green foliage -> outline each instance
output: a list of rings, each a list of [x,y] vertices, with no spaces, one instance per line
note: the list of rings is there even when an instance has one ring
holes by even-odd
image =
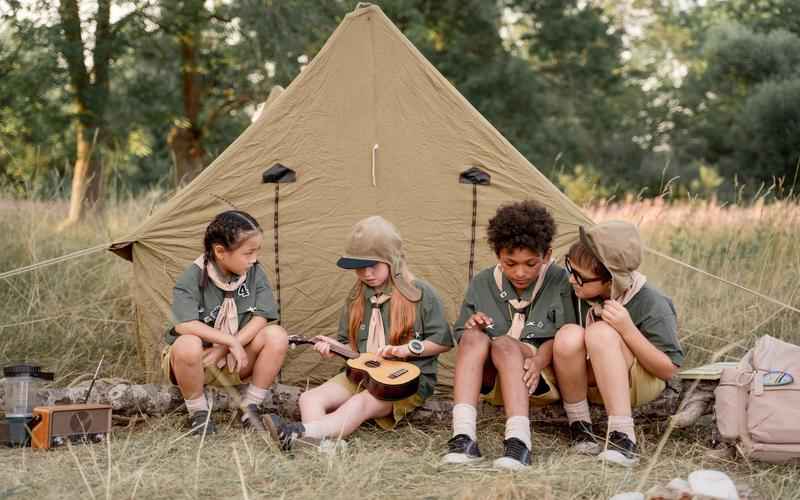
[[[732,191],[732,180],[760,183],[793,176],[798,160],[790,139],[795,129],[793,82],[800,66],[800,16],[790,0],[688,0],[679,4],[657,0],[641,0],[634,6],[606,0],[500,0],[386,0],[380,7],[458,90],[528,158],[553,181],[566,174],[573,193],[582,200],[588,184],[607,194],[619,188],[650,196],[660,193],[665,180],[678,176],[679,193]],[[208,164],[249,125],[249,117],[274,84],[286,86],[312,58],[355,2],[302,0],[218,2],[195,0],[114,2],[125,13],[115,24],[107,49],[112,52],[103,140],[97,149],[113,187],[130,193],[171,182],[174,164],[167,138],[173,123],[185,123],[198,135]],[[28,193],[58,194],[69,182],[75,147],[74,112],[66,67],[57,50],[63,43],[56,0],[37,0],[29,4],[0,0],[0,183]],[[190,99],[184,91],[184,70],[191,70],[198,93]]]
[[[585,206],[597,201],[608,198],[610,191],[602,185],[603,181],[602,177],[595,169],[581,165],[576,165],[571,173],[560,173],[557,178],[560,186],[564,192],[571,200],[580,205]]]

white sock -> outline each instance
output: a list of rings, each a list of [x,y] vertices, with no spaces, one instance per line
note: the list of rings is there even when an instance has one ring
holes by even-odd
[[[452,409],[453,421],[453,436],[464,434],[474,441],[477,440],[476,432],[477,408],[468,404],[455,404]]]
[[[185,400],[185,404],[190,415],[192,415],[200,411],[208,411],[209,409],[208,404],[206,398],[203,393],[199,398],[189,400]]]
[[[636,443],[636,437],[634,429],[634,422],[632,416],[608,416],[608,431],[609,435],[613,431],[625,433],[633,443]]]
[[[582,421],[590,424],[592,423],[588,401],[585,398],[584,400],[574,403],[563,402],[563,406],[566,412],[570,426],[574,421]]]
[[[344,426],[344,422],[334,413],[325,416],[324,419],[308,423],[304,423],[303,425],[305,429],[304,436],[309,438],[322,439],[328,437],[334,438],[342,435],[342,430]]]
[[[514,416],[508,418],[506,422],[505,439],[516,438],[523,442],[530,451],[531,447],[531,431],[529,418],[524,416]]]
[[[250,383],[246,390],[243,398],[241,402],[241,407],[245,407],[250,404],[260,405],[264,400],[267,393],[267,389],[263,389],[256,386]]]

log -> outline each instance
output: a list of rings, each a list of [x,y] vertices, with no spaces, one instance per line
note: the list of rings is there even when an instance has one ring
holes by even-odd
[[[111,404],[114,415],[121,421],[130,421],[124,417],[156,416],[185,411],[182,398],[176,386],[152,384],[133,384],[123,380],[114,379],[102,380],[95,382],[89,403]],[[672,417],[675,427],[686,427],[710,411],[716,381],[700,381],[693,390],[694,381],[674,379],[669,381],[665,390],[659,398],[634,410],[634,418],[662,420]],[[298,398],[303,390],[299,387],[282,384],[274,384],[261,406],[262,412],[275,413],[295,419],[299,418]],[[451,417],[452,399],[451,394],[436,394],[420,408],[411,414],[409,420],[413,423],[449,423]],[[39,391],[39,404],[43,406],[82,403],[85,397],[89,382],[72,387],[43,389]],[[206,396],[215,410],[229,410],[237,408],[240,396],[246,385],[233,388],[206,387]],[[532,421],[543,422],[566,423],[566,416],[561,404],[553,404],[543,407],[532,406],[530,414]],[[496,408],[484,403],[481,409],[482,417],[489,417],[502,414],[502,408]],[[597,422],[606,420],[603,408],[597,405],[591,405],[592,419]],[[3,403],[4,388],[0,385],[0,407]]]

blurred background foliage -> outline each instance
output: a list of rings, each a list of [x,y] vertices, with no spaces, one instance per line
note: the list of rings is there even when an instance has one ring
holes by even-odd
[[[534,164],[578,203],[635,196],[712,197],[728,201],[770,187],[773,197],[793,195],[800,155],[800,8],[791,0],[387,0],[379,6],[456,88]],[[74,178],[81,160],[89,166],[78,174],[88,176],[87,204],[160,188],[168,192],[191,179],[241,133],[274,85],[286,86],[307,65],[355,2],[332,0],[0,0],[0,186],[4,193],[44,197],[75,197]]]

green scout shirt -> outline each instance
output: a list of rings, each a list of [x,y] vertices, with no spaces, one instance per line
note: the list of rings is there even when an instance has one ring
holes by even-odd
[[[643,287],[625,306],[628,311],[632,321],[650,343],[666,354],[676,366],[681,366],[684,358],[684,353],[678,339],[677,314],[672,300],[648,282]],[[587,311],[588,305],[582,301],[582,310]]]
[[[453,346],[451,328],[445,317],[443,305],[434,288],[425,281],[417,279],[412,283],[422,291],[422,297],[417,304],[414,337],[419,340],[427,340],[443,346]],[[427,399],[433,393],[437,378],[437,356],[411,357],[406,360],[419,367],[421,371],[420,383],[418,393],[423,399]],[[359,352],[366,352],[366,346],[369,333],[369,322],[372,315],[370,298],[376,294],[376,290],[364,285],[365,309],[362,322],[358,330],[357,341]],[[345,345],[349,345],[348,323],[349,319],[349,303],[346,303],[340,316],[338,335],[338,340]],[[386,342],[388,346],[390,342],[390,309],[391,299],[380,306]]]
[[[541,288],[528,310],[520,340],[538,347],[546,341],[552,339],[560,327],[568,323],[576,323],[576,305],[568,279],[568,272],[557,264],[553,263],[549,266]],[[494,265],[481,271],[472,279],[463,302],[459,316],[455,323],[454,330],[458,340],[463,334],[467,320],[475,313],[481,312],[492,318],[493,324],[484,330],[491,337],[498,337],[506,334],[512,325],[512,309],[508,301],[518,299],[517,291],[503,274],[502,281],[503,290],[498,290],[494,277]],[[518,296],[523,300],[529,300],[536,283],[532,284]]]
[[[197,265],[192,264],[179,276],[173,290],[172,313],[173,325],[194,320],[199,320],[213,327],[220,307],[224,299],[224,292],[210,280],[203,291],[203,301],[201,301],[200,286],[202,271]],[[265,273],[261,265],[257,264],[248,269],[246,281],[233,293],[238,313],[239,328],[243,328],[253,315],[263,317],[269,321],[278,319],[278,308]],[[166,342],[172,344],[177,337],[171,329],[166,336]],[[239,277],[233,276],[230,281],[236,281]]]

